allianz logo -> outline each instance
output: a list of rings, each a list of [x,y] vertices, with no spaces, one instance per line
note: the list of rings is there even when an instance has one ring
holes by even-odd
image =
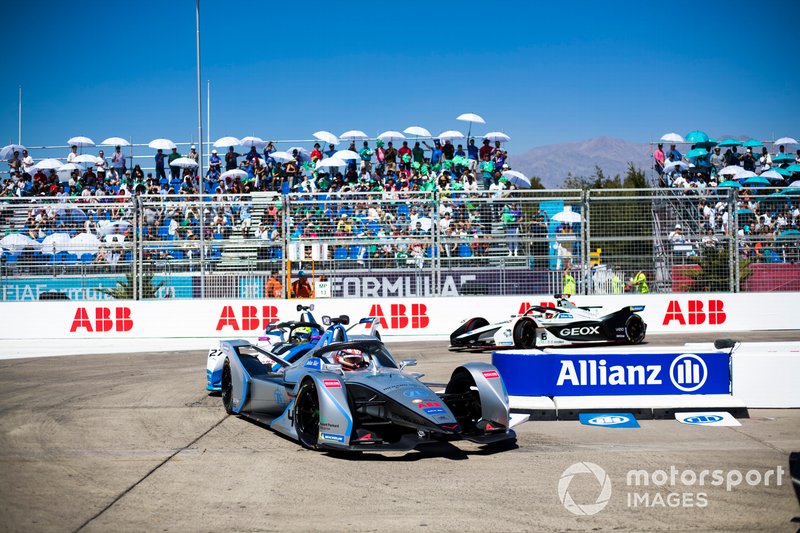
[[[649,365],[614,365],[608,366],[606,359],[585,359],[573,360],[565,359],[560,361],[561,365],[556,385],[589,386],[663,385],[664,366],[659,364]],[[700,389],[708,379],[708,370],[705,361],[695,354],[681,354],[672,361],[667,373],[670,381],[674,387],[684,392],[690,392]]]

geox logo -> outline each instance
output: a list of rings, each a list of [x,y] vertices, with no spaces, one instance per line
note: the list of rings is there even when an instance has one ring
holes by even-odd
[[[660,365],[614,365],[607,368],[605,359],[598,360],[579,360],[576,368],[575,361],[569,360],[561,360],[561,368],[557,382],[557,387],[567,384],[575,386],[598,385],[661,385],[662,381],[659,376],[662,368]]]
[[[580,335],[582,336],[599,334],[599,326],[594,326],[590,327],[583,327],[565,328],[559,331],[559,335],[564,336],[576,336]]]

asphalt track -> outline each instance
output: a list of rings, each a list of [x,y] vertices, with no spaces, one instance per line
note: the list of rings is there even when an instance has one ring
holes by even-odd
[[[787,470],[789,451],[800,450],[800,410],[756,410],[736,428],[693,427],[666,420],[643,420],[640,429],[611,429],[583,426],[576,422],[528,422],[518,427],[518,448],[490,453],[473,444],[439,445],[408,453],[365,454],[349,458],[308,451],[258,425],[224,413],[219,397],[205,393],[205,351],[140,354],[88,355],[0,361],[0,531],[462,531],[679,530],[795,531],[789,520],[800,513]],[[557,489],[564,469],[583,461],[601,466],[609,476],[611,492],[606,508],[592,516],[575,516],[563,508]],[[418,369],[431,381],[446,381],[453,367],[466,360],[489,360],[489,354],[450,353],[442,342],[394,344],[397,358],[418,357]],[[681,473],[719,470],[733,482],[738,472],[775,470],[783,467],[782,485],[776,486],[776,471],[769,486],[702,486],[681,484]],[[678,475],[674,485],[638,487],[626,484],[628,470],[669,471],[673,466]],[[567,489],[578,504],[594,504],[601,491],[594,475],[577,475]],[[800,340],[800,332],[730,335],[746,340]],[[703,335],[651,337],[653,345],[714,340]]]

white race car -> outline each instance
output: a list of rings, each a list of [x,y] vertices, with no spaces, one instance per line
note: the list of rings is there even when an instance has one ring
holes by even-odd
[[[590,344],[619,343],[637,344],[643,342],[646,331],[646,325],[637,313],[643,310],[645,306],[629,306],[609,314],[602,314],[598,308],[588,307],[578,307],[564,297],[557,294],[557,303],[554,307],[540,306],[532,306],[521,315],[512,315],[510,319],[499,323],[491,324],[484,318],[478,317],[467,319],[450,336],[451,349],[490,348],[522,348],[527,349],[539,347]]]

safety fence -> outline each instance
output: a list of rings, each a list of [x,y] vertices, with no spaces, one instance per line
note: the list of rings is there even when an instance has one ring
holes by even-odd
[[[668,189],[516,191],[499,194],[486,191],[404,192],[190,196],[84,197],[5,199],[0,203],[1,291],[3,301],[70,298],[74,300],[180,298],[399,297],[579,293],[791,291],[800,290],[800,196],[761,188],[748,191],[720,189],[699,193]]]

